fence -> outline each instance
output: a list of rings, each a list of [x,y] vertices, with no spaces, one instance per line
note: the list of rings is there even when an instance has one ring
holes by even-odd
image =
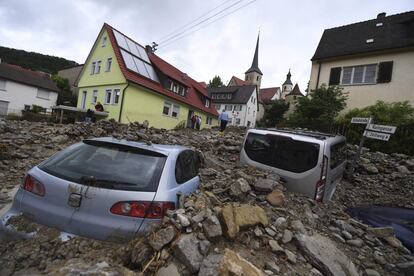
[[[387,153],[402,153],[410,155],[414,155],[414,123],[405,123],[407,124],[396,125],[397,127],[395,134],[391,135],[390,141],[382,141],[371,139],[366,139],[364,145],[374,151],[379,151]],[[358,144],[363,134],[364,130],[366,126],[359,124],[344,123],[340,124],[325,125],[313,127],[311,129],[324,132],[343,135],[347,138],[347,142],[353,144]]]

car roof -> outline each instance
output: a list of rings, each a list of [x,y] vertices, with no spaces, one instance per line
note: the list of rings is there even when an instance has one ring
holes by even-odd
[[[286,134],[290,134],[312,138],[319,140],[337,140],[337,138],[341,138],[341,141],[345,137],[340,135],[320,132],[301,129],[292,129],[280,128],[282,129],[276,128],[256,128],[254,129],[248,130],[254,132],[254,130],[267,131],[272,132],[276,132]]]
[[[189,149],[185,147],[178,145],[170,145],[152,144],[148,144],[143,142],[129,141],[131,140],[121,139],[117,139],[113,137],[98,137],[100,138],[96,138],[86,139],[88,140],[105,142],[109,143],[122,145],[139,148],[143,149],[160,153],[166,155],[168,155],[172,153],[176,153]]]

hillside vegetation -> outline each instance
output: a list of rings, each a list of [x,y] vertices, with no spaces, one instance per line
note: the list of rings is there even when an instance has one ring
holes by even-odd
[[[33,70],[46,72],[52,74],[56,74],[60,70],[66,68],[72,67],[78,65],[75,61],[67,60],[63,58],[32,52],[29,52],[22,50],[4,47],[0,46],[0,57],[3,62],[21,66],[21,67]]]

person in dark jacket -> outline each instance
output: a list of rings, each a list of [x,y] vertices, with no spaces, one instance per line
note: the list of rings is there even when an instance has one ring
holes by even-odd
[[[97,104],[95,106],[95,110],[101,112],[105,111],[104,110],[104,109],[103,105],[99,102],[97,102]]]

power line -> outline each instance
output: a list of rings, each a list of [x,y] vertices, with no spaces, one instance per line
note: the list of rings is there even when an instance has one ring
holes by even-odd
[[[243,1],[246,1],[244,0],[238,0],[238,1],[225,8],[214,14],[193,25],[185,29],[174,35],[173,35],[167,39],[165,39],[162,41],[158,42],[158,44],[161,44],[169,41],[177,37],[191,29],[198,26],[203,23],[220,14],[233,7]]]
[[[206,24],[195,30],[185,34],[172,40],[167,43],[160,46],[159,48],[164,48],[169,45],[193,33],[198,31],[223,18],[234,13],[235,12],[251,4],[257,0],[253,0],[249,2],[228,13]]]
[[[213,11],[222,6],[230,2],[235,0],[228,0],[226,1],[225,1],[219,5],[205,13],[204,14],[189,22],[176,29],[170,33],[160,38],[158,41],[161,41],[169,37],[184,28],[200,19],[209,14]]]

